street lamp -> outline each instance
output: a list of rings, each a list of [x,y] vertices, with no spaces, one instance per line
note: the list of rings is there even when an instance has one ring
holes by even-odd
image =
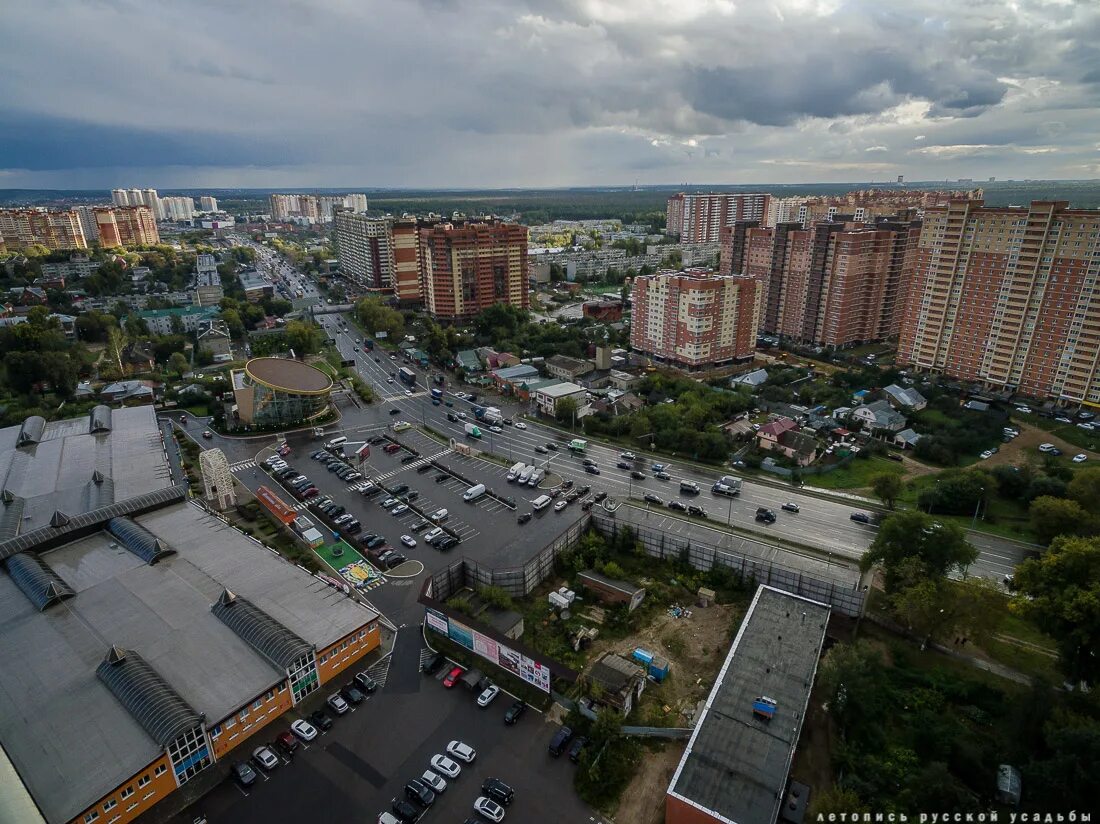
[[[978,514],[984,495],[985,490],[982,486],[979,491],[979,494],[972,519],[972,524],[971,528],[972,530],[976,528],[976,522]]]

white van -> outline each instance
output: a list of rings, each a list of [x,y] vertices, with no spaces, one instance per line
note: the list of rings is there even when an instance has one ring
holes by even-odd
[[[525,467],[524,462],[518,462],[512,466],[505,479],[509,482],[515,481]]]
[[[429,519],[437,522],[445,520],[448,518],[449,514],[448,510],[445,508],[441,508],[429,516]]]
[[[326,443],[326,448],[333,448],[341,446],[347,442],[348,438],[344,436],[339,437],[335,438]]]
[[[546,508],[550,504],[552,499],[547,495],[541,495],[532,502],[532,506],[535,511],[539,511]]]
[[[535,470],[534,466],[525,465],[518,477],[518,482],[525,485],[528,481],[531,475]]]
[[[528,485],[535,488],[545,475],[541,469],[535,469],[530,476],[527,482]]]
[[[468,503],[474,501],[482,496],[486,493],[486,486],[482,483],[478,483],[467,490],[463,495],[463,500]]]

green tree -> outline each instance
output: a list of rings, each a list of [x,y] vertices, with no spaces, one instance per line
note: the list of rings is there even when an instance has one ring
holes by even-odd
[[[356,305],[356,316],[362,326],[367,330],[367,334],[373,336],[379,333],[384,333],[390,340],[399,341],[404,335],[404,318],[401,313],[385,305],[380,298],[371,296],[361,299]]]
[[[870,480],[870,485],[873,492],[888,509],[894,509],[896,501],[903,491],[904,483],[900,475],[888,471],[874,475]]]
[[[319,327],[313,324],[302,321],[291,321],[286,325],[285,332],[287,344],[297,355],[312,354],[320,351],[324,338]]]
[[[913,566],[903,562],[914,558],[921,564],[921,572],[925,577],[942,578],[954,569],[962,569],[975,561],[978,553],[967,541],[964,530],[956,524],[937,522],[921,511],[905,511],[892,514],[883,521],[872,545],[860,560],[861,570],[866,571],[877,565],[881,566],[885,577],[885,588],[888,595],[897,592],[912,580]]]
[[[108,341],[106,351],[114,366],[117,367],[119,376],[125,374],[125,371],[122,359],[123,352],[128,342],[126,334],[121,328],[115,326],[108,329]]]
[[[245,329],[241,316],[238,310],[234,309],[223,309],[221,313],[221,317],[225,323],[232,338],[237,339],[243,338]]]
[[[578,405],[576,400],[571,397],[563,397],[556,400],[555,405],[555,415],[558,421],[572,423],[575,415],[578,410]]]
[[[1013,585],[1019,595],[1013,606],[1057,642],[1063,671],[1074,681],[1085,680],[1095,684],[1100,677],[1100,658],[1094,653],[1100,646],[1100,538],[1061,537],[1054,539],[1047,551],[1040,558],[1028,558],[1016,568]]]
[[[180,352],[174,352],[169,356],[168,369],[172,374],[179,376],[188,371],[189,365],[187,358]]]
[[[1048,544],[1059,535],[1068,535],[1081,534],[1090,517],[1076,500],[1046,496],[1042,496],[1031,502],[1029,512],[1032,528],[1039,543]]]
[[[808,809],[807,820],[812,821],[826,820],[830,814],[845,813],[861,813],[870,812],[869,808],[862,802],[858,794],[853,790],[834,785],[826,790],[814,794]]]
[[[878,746],[884,739],[882,728],[892,708],[889,688],[882,678],[886,664],[880,650],[866,641],[858,641],[852,644],[837,645],[831,648],[822,662],[819,683],[822,697],[842,736],[855,745]]]
[[[1100,467],[1092,467],[1075,472],[1073,479],[1067,485],[1066,492],[1069,497],[1081,505],[1084,510],[1094,515],[1100,514]]]

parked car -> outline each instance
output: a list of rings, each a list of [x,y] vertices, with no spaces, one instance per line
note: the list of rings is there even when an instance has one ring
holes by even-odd
[[[461,667],[455,665],[443,680],[443,686],[446,688],[453,688],[457,683],[464,671]]]
[[[668,508],[673,510],[686,511],[687,509],[687,505],[680,501],[673,499],[668,502]]]
[[[448,754],[457,759],[468,764],[473,763],[476,757],[476,752],[473,748],[466,744],[457,740],[453,740],[448,743],[446,749]]]
[[[299,741],[290,731],[284,731],[278,734],[272,745],[285,756],[289,758],[295,753],[300,745]]]
[[[435,792],[419,779],[413,779],[405,785],[405,794],[407,798],[417,805],[425,809],[431,806],[435,800]]]
[[[406,504],[402,503],[394,507],[390,510],[390,514],[396,516],[400,515],[408,511],[410,509]]]
[[[521,514],[517,518],[517,524],[524,524],[530,521],[532,517],[532,512],[526,512]]]
[[[477,702],[478,706],[483,708],[488,706],[498,696],[500,689],[498,686],[490,684],[478,697]]]
[[[413,824],[420,816],[420,810],[409,802],[403,799],[394,799],[391,808],[395,816],[400,820],[401,824]]]
[[[422,671],[427,674],[434,674],[445,662],[445,656],[441,653],[437,652],[432,655],[423,662],[422,667]]]
[[[461,768],[459,764],[452,759],[442,754],[435,754],[430,761],[433,770],[439,774],[451,779],[457,778],[461,772]]]
[[[334,693],[326,699],[326,703],[336,714],[341,715],[346,713],[349,709],[349,705],[339,693]]]
[[[570,727],[562,725],[554,735],[549,745],[549,752],[552,756],[557,757],[564,751],[566,746],[571,739],[573,734]]]
[[[318,736],[318,731],[310,722],[299,719],[291,723],[291,732],[301,740],[307,742],[314,740]]]
[[[1088,460],[1088,456],[1084,453],[1079,453],[1072,458],[1073,463],[1083,463]]]
[[[412,548],[416,546],[416,540],[411,535],[405,534],[400,537],[401,543],[408,547]]]
[[[554,511],[559,513],[565,509],[568,506],[569,502],[567,499],[563,499],[556,502],[553,507]]]
[[[664,501],[658,496],[652,493],[646,493],[643,497],[644,501],[660,506],[664,506]]]
[[[432,790],[437,795],[443,793],[447,787],[447,782],[440,776],[431,770],[425,770],[421,775],[419,779],[422,783]]]
[[[481,791],[483,795],[502,805],[506,806],[512,803],[515,794],[513,788],[499,778],[489,777],[484,780],[482,786]]]
[[[515,700],[509,707],[504,716],[504,723],[507,725],[514,725],[524,713],[527,705],[523,700]]]
[[[479,796],[474,803],[474,810],[486,818],[493,822],[502,822],[504,815],[504,809],[494,801],[484,796]]]
[[[341,696],[345,698],[351,705],[357,705],[363,702],[366,697],[358,688],[354,682],[350,682],[340,689]]]
[[[331,718],[321,710],[316,710],[310,714],[310,723],[318,729],[327,731],[332,728],[333,722]]]
[[[248,762],[241,761],[233,764],[231,772],[235,781],[242,787],[246,788],[254,784],[258,777],[257,773]]]
[[[271,749],[265,745],[261,745],[253,750],[252,757],[254,762],[268,772],[273,771],[280,763],[279,759]]]
[[[568,756],[571,762],[578,763],[584,748],[588,743],[589,739],[585,736],[578,736],[573,741],[568,750]]]

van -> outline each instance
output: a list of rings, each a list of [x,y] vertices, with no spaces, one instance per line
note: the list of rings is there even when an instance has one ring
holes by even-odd
[[[430,520],[437,521],[437,522],[445,520],[449,517],[449,511],[445,508],[441,508],[429,516]]]
[[[348,438],[344,436],[340,436],[331,440],[326,444],[326,448],[333,448],[341,446],[347,442]]]
[[[478,483],[467,490],[463,495],[463,500],[468,503],[474,501],[482,496],[486,493],[486,488],[484,484]]]
[[[552,756],[556,757],[560,756],[565,749],[572,737],[572,730],[566,726],[562,726],[554,735],[549,745],[549,752]]]
[[[532,502],[532,506],[535,511],[539,511],[546,508],[551,502],[551,497],[547,495],[541,495]]]

